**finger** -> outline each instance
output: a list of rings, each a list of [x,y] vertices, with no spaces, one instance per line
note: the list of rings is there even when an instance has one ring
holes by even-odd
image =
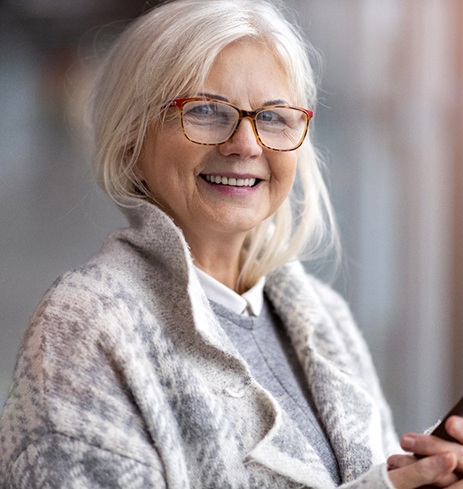
[[[413,489],[425,485],[439,485],[443,486],[451,484],[455,481],[455,476],[451,473],[455,470],[456,464],[456,460],[454,454],[450,452],[445,452],[440,454],[427,457],[405,466],[388,472],[389,478],[396,489]]]
[[[448,434],[455,439],[458,443],[452,443],[452,450],[455,454],[457,458],[457,467],[456,469],[460,476],[463,471],[463,418],[459,416],[452,416],[446,421],[445,428]]]
[[[413,433],[408,433],[402,437],[400,442],[401,446],[405,451],[412,452],[418,457],[421,456],[428,456],[445,452],[453,452],[457,461],[456,472],[463,472],[463,444],[447,441],[432,435],[425,435]],[[451,436],[455,435],[461,438],[463,438],[460,428],[463,423],[463,418],[452,416],[447,422]]]
[[[418,489],[435,489],[440,487],[448,489],[463,489],[463,480],[462,480],[457,481],[457,482],[449,484],[442,484],[438,486],[436,485],[430,485],[422,486]]]
[[[455,472],[452,472],[452,473],[439,479],[439,480],[435,482],[433,487],[443,487],[441,488],[455,487],[452,485],[459,481],[459,479]]]
[[[454,469],[453,471],[436,479],[432,487],[439,487],[446,488],[451,487],[453,488],[455,483],[458,482],[459,478],[457,474]],[[455,462],[455,458],[453,457],[454,462]],[[450,456],[450,452],[448,452],[449,454]]]
[[[419,455],[423,456],[430,455],[440,452],[445,451],[445,442],[438,438],[431,435],[427,435],[412,433],[406,433],[400,440],[400,444],[402,448],[406,451],[411,452],[419,456]]]
[[[448,434],[461,444],[463,444],[463,418],[459,416],[452,416],[445,422],[445,428]]]
[[[461,480],[453,484],[448,486],[448,487],[450,489],[463,489],[463,480]],[[447,487],[447,486],[443,486],[446,487]]]
[[[387,464],[388,470],[391,470],[401,468],[416,462],[417,460],[414,456],[410,455],[395,454],[390,456],[387,460]]]
[[[388,471],[400,468],[405,467],[413,463],[416,463],[418,459],[412,455],[408,455],[394,454],[389,457],[387,461],[387,465]],[[459,480],[458,475],[454,472],[445,477],[439,480],[439,487],[446,487],[455,482]],[[420,489],[426,489],[432,487],[438,487],[436,486],[421,486]]]
[[[447,441],[435,436],[412,433],[408,433],[401,437],[400,444],[405,451],[410,452],[417,456],[426,456],[444,452],[445,451],[454,451],[458,455],[458,449],[462,446],[458,443]]]

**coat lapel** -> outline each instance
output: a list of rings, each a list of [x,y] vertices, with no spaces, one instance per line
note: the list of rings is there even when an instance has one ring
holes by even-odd
[[[288,330],[291,340],[306,374],[315,404],[338,461],[342,481],[347,482],[353,480],[363,474],[374,464],[384,462],[381,435],[381,420],[373,398],[368,391],[368,386],[362,384],[362,379],[353,359],[353,354],[338,331],[339,325],[334,324],[313,285],[313,280],[308,277],[299,263],[294,263],[273,275],[266,290],[274,306]],[[330,487],[321,485],[316,487]]]
[[[319,456],[294,424],[276,403],[274,408],[277,413],[275,423],[264,439],[249,453],[248,458],[254,460],[272,471],[292,480],[297,483],[315,489],[330,489],[335,487],[334,483]]]
[[[319,414],[338,461],[342,482],[349,482],[366,472],[374,463],[384,462],[384,456],[381,450],[375,454],[373,447],[381,447],[380,435],[381,431],[379,415],[367,390],[359,381],[358,372],[353,372],[351,363],[342,354],[346,346],[330,323],[331,319],[320,300],[311,282],[299,264],[294,264],[270,278],[266,291],[286,327],[306,375]],[[335,485],[318,454],[270,394],[258,388],[272,406],[275,421],[266,435],[248,454],[247,458],[299,484],[315,489],[332,489]],[[190,278],[189,293],[197,299],[193,301],[193,313],[198,332],[211,345],[227,354],[243,368],[244,364],[233,346],[216,322],[205,303],[196,309],[194,304],[201,304],[200,298],[205,301],[195,278]]]
[[[246,459],[255,461],[282,476],[290,479],[299,484],[316,489],[330,489],[335,487],[334,483],[322,462],[318,454],[301,433],[294,423],[269,393],[257,384],[253,384],[257,396],[265,398],[265,402],[270,405],[273,412],[274,421],[272,426],[265,436],[248,454]],[[245,363],[231,342],[218,324],[211,310],[204,301],[206,300],[195,274],[190,276],[189,293],[196,299],[192,301],[193,312],[197,330],[205,341],[227,355],[244,371],[250,375]],[[194,307],[202,302],[204,307]]]
[[[352,363],[336,357],[346,346],[330,325],[330,315],[323,312],[324,307],[300,264],[292,264],[275,273],[268,281],[266,291],[287,329],[304,370],[316,405],[340,465],[341,475],[344,482],[352,480],[369,468],[376,458],[382,461],[379,454],[372,453],[369,447],[382,445],[375,442],[374,437],[379,431],[379,419],[366,388],[358,382],[359,374],[350,370]],[[170,220],[153,206],[143,203],[137,215],[132,217],[132,228],[121,233],[121,239],[127,240],[147,253],[146,259],[158,264],[160,269],[166,275],[179,277],[176,287],[177,296],[186,300],[179,307],[183,327],[193,326],[204,341],[226,357],[227,368],[243,380],[243,389],[250,389],[249,371],[213,315],[200,285],[192,269],[192,262],[186,242]],[[272,407],[274,422],[270,429],[248,454],[248,458],[297,483],[316,489],[331,489],[334,484],[318,455],[286,414],[266,390],[254,387],[256,396],[265,398]],[[156,242],[159,229],[164,229],[162,253],[157,253],[157,248],[145,249],[147,242]],[[191,317],[191,323],[185,325],[185,316]]]

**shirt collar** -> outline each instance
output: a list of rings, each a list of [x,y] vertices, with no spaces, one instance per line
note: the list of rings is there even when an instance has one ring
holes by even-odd
[[[265,282],[265,277],[261,277],[257,283],[252,288],[240,295],[194,265],[195,271],[204,290],[208,299],[221,305],[239,314],[258,316],[262,310],[263,304],[263,293]]]

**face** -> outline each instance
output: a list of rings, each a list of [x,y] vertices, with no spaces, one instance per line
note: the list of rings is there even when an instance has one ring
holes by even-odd
[[[173,107],[179,116],[168,121],[160,132],[149,131],[144,146],[138,169],[140,176],[145,182],[158,205],[166,211],[183,231],[190,245],[202,240],[244,238],[246,233],[275,212],[289,193],[295,177],[297,151],[279,152],[261,147],[256,139],[249,119],[243,119],[232,139],[218,146],[205,146],[191,142],[183,135],[178,108]],[[276,59],[266,48],[258,44],[242,43],[228,46],[216,58],[206,82],[204,91],[207,96],[227,101],[243,109],[253,110],[276,102],[292,104],[290,87],[286,76]],[[228,178],[228,184],[216,183],[224,177]],[[243,180],[245,185],[237,185],[237,180]],[[194,92],[186,96],[198,96]]]

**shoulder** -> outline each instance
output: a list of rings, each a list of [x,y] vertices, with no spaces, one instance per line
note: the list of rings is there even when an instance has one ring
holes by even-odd
[[[103,351],[110,351],[130,335],[135,330],[132,326],[141,313],[143,302],[131,284],[118,271],[99,263],[91,263],[65,273],[58,278],[44,296],[34,312],[24,337],[21,353],[23,357],[36,350],[40,358],[41,368],[72,373],[76,364],[81,368],[95,369],[100,364]]]
[[[349,306],[343,297],[330,286],[306,271],[301,262],[291,262],[278,270],[269,278],[268,287],[275,294],[280,297],[282,301],[286,301],[295,305],[300,302],[304,306],[312,308],[314,314],[318,316],[322,313],[326,314],[330,316],[351,317]]]
[[[0,426],[0,453],[6,459],[0,465],[10,463],[31,443],[47,433],[61,433],[143,461],[147,445],[146,437],[130,392],[139,387],[137,383],[145,383],[150,361],[144,340],[156,327],[155,318],[149,314],[134,286],[127,282],[118,271],[99,263],[91,263],[62,275],[47,292],[37,308],[25,333],[17,362],[12,391],[5,408]]]
[[[127,279],[125,273],[101,263],[93,262],[61,275],[46,293],[38,305],[30,321],[23,338],[18,367],[23,366],[27,369],[27,358],[33,357],[40,365],[39,371],[46,373],[48,380],[60,377],[50,375],[51,370],[55,373],[66,372],[73,376],[77,365],[81,371],[86,370],[89,376],[95,379],[102,378],[96,372],[106,364],[106,357],[112,356],[126,345],[138,350],[142,349],[142,337],[148,333],[145,329],[156,330],[156,318],[152,310],[151,304],[147,304],[146,295],[136,283]]]
[[[350,306],[344,297],[330,285],[324,282],[312,275],[307,274],[307,280],[315,295],[319,301],[322,308],[329,316],[336,318],[337,322],[346,322],[353,323],[355,322],[353,318]]]
[[[91,263],[65,273],[56,280],[41,300],[32,318],[31,325],[42,323],[47,326],[47,329],[59,327],[63,334],[63,324],[72,325],[75,335],[80,324],[87,329],[101,318],[107,319],[130,311],[137,304],[136,295],[130,282],[118,271],[96,263]]]
[[[363,336],[354,319],[349,306],[342,296],[331,287],[307,272],[300,262],[293,262],[281,268],[272,278],[269,282],[270,297],[286,326],[294,331],[298,331],[298,335],[302,337],[309,335],[318,352],[329,358],[335,363],[355,364],[361,369],[370,369],[369,351]]]
[[[350,306],[344,297],[330,285],[322,281],[313,275],[305,271],[304,267],[301,264],[300,267],[294,267],[292,273],[299,275],[302,283],[304,283],[308,295],[312,296],[312,300],[317,306],[319,312],[320,322],[324,327],[319,329],[326,330],[332,330],[342,337],[348,343],[355,341],[356,343],[363,344],[363,337],[353,316]]]
[[[147,267],[141,254],[125,243],[119,241],[112,236],[109,236],[100,252],[94,256],[86,263],[62,274],[55,281],[43,297],[36,310],[36,316],[45,312],[49,314],[53,311],[59,310],[59,314],[67,318],[74,316],[91,322],[99,316],[114,313],[132,312],[133,308],[138,307],[149,294],[148,289],[162,280],[156,277],[156,266],[151,266],[149,280],[147,276]]]

